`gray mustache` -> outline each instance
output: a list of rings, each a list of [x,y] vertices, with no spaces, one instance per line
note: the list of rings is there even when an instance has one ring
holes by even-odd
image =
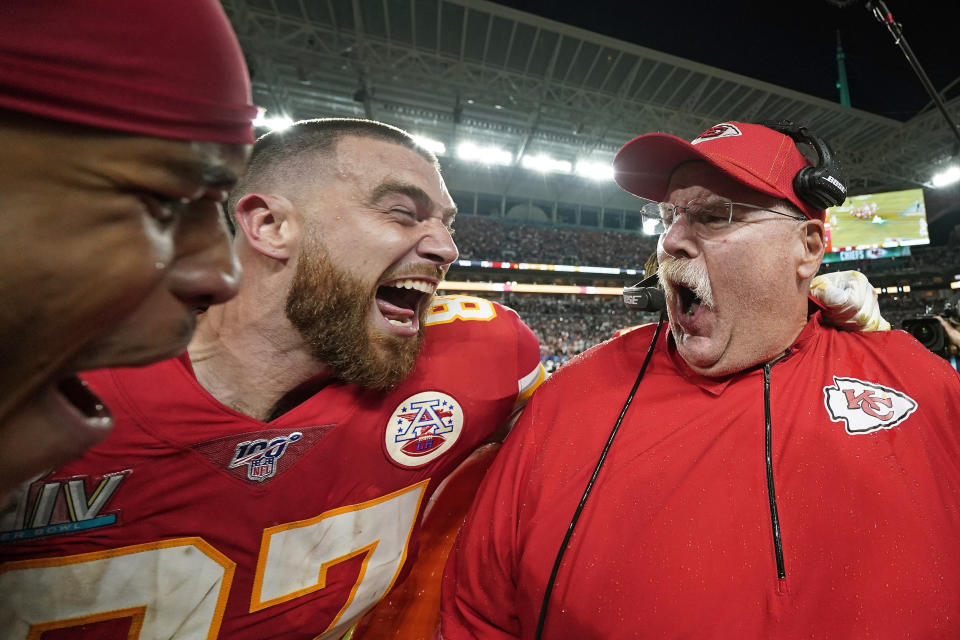
[[[710,308],[715,306],[708,274],[703,263],[683,258],[667,257],[658,264],[658,276],[661,284],[668,293],[676,295],[675,284],[679,283],[688,288],[700,299],[702,304]]]

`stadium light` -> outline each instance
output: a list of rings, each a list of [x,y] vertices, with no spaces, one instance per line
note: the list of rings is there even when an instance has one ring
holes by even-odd
[[[270,117],[266,117],[266,109],[259,109],[256,117],[253,121],[254,128],[266,128],[272,131],[281,131],[293,125],[293,119],[285,115]]]
[[[613,180],[614,174],[612,163],[606,163],[590,161],[578,161],[575,172],[579,176],[598,181],[606,181]]]
[[[657,220],[642,219],[642,232],[646,235],[658,235],[657,231],[656,231],[658,224]]]
[[[413,138],[417,145],[439,156],[445,155],[446,151],[446,145],[442,142],[425,136],[413,135]]]
[[[947,186],[960,181],[960,166],[952,165],[951,166],[933,176],[932,181],[933,186],[939,188]]]
[[[543,173],[571,173],[573,167],[571,162],[564,160],[560,160],[541,154],[542,155],[531,156],[527,155],[523,156],[521,163],[523,167]]]
[[[470,142],[464,142],[459,145],[457,149],[457,156],[462,159],[489,165],[508,165],[512,163],[513,157],[511,153],[500,148],[492,146],[482,147]]]

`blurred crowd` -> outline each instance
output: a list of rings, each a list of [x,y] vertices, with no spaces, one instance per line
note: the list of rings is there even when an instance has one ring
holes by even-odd
[[[612,337],[617,331],[637,325],[656,321],[657,315],[628,311],[620,296],[551,296],[509,293],[497,300],[516,311],[532,329],[541,341],[541,358],[548,370],[554,370],[572,357]]]
[[[502,260],[557,264],[635,268],[642,266],[656,247],[656,237],[633,231],[620,231],[546,226],[498,218],[461,215],[456,220],[456,239],[461,258],[477,260]],[[949,244],[940,246],[916,246],[911,248],[911,255],[879,260],[866,260],[825,264],[824,270],[840,270],[855,269],[866,273],[892,273],[916,274],[931,268],[939,269],[946,265],[956,265],[960,270],[960,233],[951,234]]]
[[[485,217],[461,216],[456,221],[456,241],[463,259],[504,260],[542,263],[635,268],[641,266],[656,248],[656,238],[633,232],[549,227]],[[572,295],[556,296],[508,293],[497,300],[516,310],[541,340],[541,356],[548,369],[555,369],[576,355],[612,337],[616,331],[655,320],[657,316],[631,312],[626,309],[620,297]],[[919,275],[932,270],[940,272],[951,265],[956,265],[955,273],[960,273],[960,234],[953,234],[946,246],[912,246],[911,255],[896,258],[824,264],[822,271],[857,269],[868,276],[895,273]],[[930,298],[915,292],[896,296],[884,295],[880,297],[881,311],[894,328],[900,328],[903,320],[931,313],[939,313],[945,304],[957,306],[956,296]]]
[[[541,226],[488,217],[458,216],[456,223],[456,240],[462,259],[536,262],[540,263],[635,268],[642,266],[656,247],[656,238],[632,231],[604,231],[580,228]]]
[[[960,273],[960,244],[949,244],[937,246],[917,246],[911,247],[911,255],[899,257],[874,260],[862,260],[832,263],[824,265],[823,270],[845,270],[852,269],[859,270],[867,275],[874,274],[882,274],[901,273],[905,275],[917,275],[932,271],[940,272],[946,267],[957,267],[956,273]]]

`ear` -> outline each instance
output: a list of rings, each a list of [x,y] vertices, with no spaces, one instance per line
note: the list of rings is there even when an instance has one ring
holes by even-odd
[[[798,276],[802,279],[810,279],[815,276],[821,264],[825,249],[825,234],[824,223],[819,220],[807,220],[799,229],[801,244],[801,255],[797,267]]]
[[[286,261],[293,255],[293,249],[297,226],[294,205],[287,199],[281,196],[257,194],[253,193],[246,195],[237,202],[235,213],[238,228],[253,249],[266,257]]]

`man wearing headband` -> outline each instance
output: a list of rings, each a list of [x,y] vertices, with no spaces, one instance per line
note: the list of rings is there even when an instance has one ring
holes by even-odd
[[[810,167],[789,136],[759,125],[727,121],[688,142],[666,134],[642,135],[622,148],[614,163],[619,186],[652,202],[643,213],[663,229],[658,243],[659,277],[666,294],[669,332],[649,324],[597,347],[552,376],[535,394],[486,476],[446,568],[440,634],[444,640],[525,638],[957,638],[960,632],[960,379],[954,370],[902,331],[849,333],[824,328],[821,308],[807,297],[825,247],[822,204],[798,193],[797,176]]]
[[[222,9],[216,0],[172,0],[164,2],[124,2],[97,0],[69,3],[35,0],[5,3],[0,28],[0,238],[0,277],[2,365],[0,369],[0,501],[18,484],[78,454],[107,435],[114,423],[110,411],[75,375],[79,371],[110,366],[140,366],[182,352],[194,331],[196,308],[225,301],[236,293],[239,269],[228,244],[220,203],[243,170],[252,139],[250,85],[240,48]]]

